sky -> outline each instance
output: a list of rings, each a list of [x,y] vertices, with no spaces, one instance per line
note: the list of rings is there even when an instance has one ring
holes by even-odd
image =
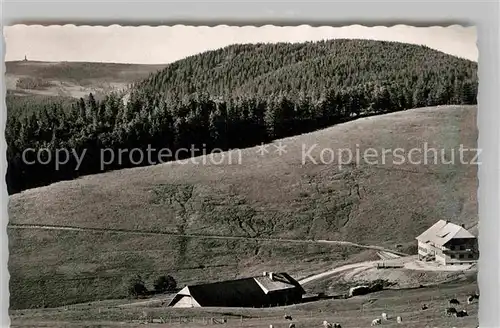
[[[365,27],[358,25],[339,27],[311,27],[306,25],[294,27],[280,27],[268,25],[261,27],[246,26],[242,27],[227,26],[203,27],[185,26],[181,25],[153,27],[148,26],[130,27],[122,27],[118,25],[105,26],[85,26],[65,25],[61,26],[21,25],[4,27],[4,33],[6,48],[5,61],[22,60],[26,54],[28,60],[53,61],[79,61],[154,64],[169,63],[191,55],[237,43],[276,42],[298,42],[340,38],[350,38],[396,41],[417,44],[422,44],[446,53],[476,61],[478,60],[477,35],[476,27],[464,27],[456,25],[445,27],[415,27],[400,25],[389,27]]]

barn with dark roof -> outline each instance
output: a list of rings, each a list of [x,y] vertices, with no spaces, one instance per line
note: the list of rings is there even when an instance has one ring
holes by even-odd
[[[181,308],[200,307],[264,307],[293,304],[300,302],[305,292],[298,282],[286,273],[282,273],[264,272],[263,275],[252,277],[206,284],[193,285],[187,286],[178,292],[168,306]]]

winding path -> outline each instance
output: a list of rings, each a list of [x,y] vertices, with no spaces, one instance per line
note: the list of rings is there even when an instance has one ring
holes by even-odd
[[[342,245],[361,248],[377,250],[379,255],[382,259],[396,258],[400,256],[407,256],[407,254],[391,250],[386,249],[382,247],[373,245],[364,245],[346,241],[322,240],[287,239],[275,238],[252,237],[236,236],[205,235],[201,234],[181,234],[172,232],[160,231],[135,230],[102,228],[96,228],[69,226],[51,225],[23,224],[14,224],[12,223],[7,226],[10,229],[33,229],[48,230],[71,231],[98,233],[111,233],[124,234],[147,235],[169,236],[226,240],[244,240],[276,242],[283,243],[283,242],[296,243],[316,243]],[[309,283],[313,281],[327,277],[346,270],[366,268],[372,267],[377,263],[381,261],[379,260],[349,264],[334,268],[327,271],[304,278],[298,281],[302,285]],[[149,304],[151,300],[141,302],[137,304]]]
[[[343,245],[361,248],[378,250],[404,256],[408,255],[403,253],[372,245],[366,245],[343,241],[323,240],[286,239],[282,238],[271,238],[257,237],[235,236],[208,235],[200,234],[182,234],[173,232],[161,231],[135,230],[123,229],[101,228],[80,227],[72,226],[52,225],[30,224],[19,224],[11,223],[7,225],[7,229],[32,229],[49,230],[72,231],[102,233],[133,234],[138,235],[153,235],[164,236],[183,237],[205,239],[236,240],[245,240],[258,241],[300,243],[319,243],[328,244]]]

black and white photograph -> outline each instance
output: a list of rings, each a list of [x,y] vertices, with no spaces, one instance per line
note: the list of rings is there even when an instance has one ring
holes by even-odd
[[[23,25],[4,26],[7,121],[4,132],[7,150],[9,310],[11,327],[127,327],[358,328],[374,326],[416,328],[478,328],[479,297],[478,276],[479,247],[478,184],[481,150],[478,146],[478,58],[476,26],[318,26],[157,26]]]

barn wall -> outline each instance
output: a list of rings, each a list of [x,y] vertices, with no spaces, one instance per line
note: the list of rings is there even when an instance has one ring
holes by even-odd
[[[299,303],[302,299],[302,294],[296,289],[291,289],[289,290],[285,290],[273,292],[269,294],[269,299],[270,305],[287,305]]]
[[[174,308],[185,308],[200,307],[200,305],[190,296],[182,296],[182,297],[178,302],[173,305]]]

